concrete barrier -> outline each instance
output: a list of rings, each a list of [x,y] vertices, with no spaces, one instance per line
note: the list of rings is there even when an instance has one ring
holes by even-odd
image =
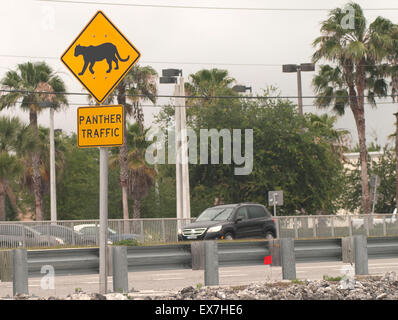
[[[280,243],[282,271],[282,278],[286,280],[292,280],[296,279],[296,269],[295,260],[294,243],[294,239],[292,238],[282,238],[281,240],[280,238]]]
[[[29,295],[28,284],[28,270],[27,249],[13,249],[12,253],[13,259],[13,294],[14,296],[18,294],[24,294]]]
[[[124,246],[113,246],[112,249],[112,262],[113,284],[113,292],[119,292],[128,293],[128,271],[127,252],[127,248]]]
[[[217,242],[213,240],[214,241],[204,241],[204,278],[205,286],[219,285],[219,274],[218,253],[218,249]]]

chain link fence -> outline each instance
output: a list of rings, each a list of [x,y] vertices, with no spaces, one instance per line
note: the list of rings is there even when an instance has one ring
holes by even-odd
[[[0,222],[0,248],[9,248],[24,247],[29,248],[58,247],[86,247],[99,245],[99,220],[76,220],[72,221],[64,221],[4,222]],[[298,239],[340,237],[362,234],[368,236],[398,236],[398,222],[395,214],[374,214],[374,215],[316,216],[283,216],[275,218],[279,237],[286,237]],[[163,243],[176,242],[178,230],[196,219],[182,219],[164,218],[162,219],[132,219],[128,220],[118,219],[108,219],[108,244],[112,244],[126,240],[135,240],[141,243]]]

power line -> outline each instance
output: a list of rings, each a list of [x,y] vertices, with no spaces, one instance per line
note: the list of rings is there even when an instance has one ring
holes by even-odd
[[[265,67],[280,67],[284,64],[278,64],[256,63],[234,63],[214,62],[198,61],[200,62],[190,61],[180,61],[182,62],[174,61],[167,61],[145,60],[140,60],[140,63],[155,64],[162,64],[185,65],[215,65],[238,66],[242,66]],[[60,57],[48,56],[38,56],[20,55],[0,54],[0,57],[9,58],[14,58],[37,59],[43,59],[56,60],[60,60]]]
[[[227,66],[262,67],[281,67],[285,64],[281,63],[232,63],[234,62],[228,63],[221,62],[191,61],[167,61],[145,60],[140,60],[139,63],[154,64],[161,64],[184,65],[223,65]],[[36,56],[24,55],[4,54],[0,54],[0,57],[7,58],[14,58],[37,59],[41,59],[58,60],[60,63],[60,57],[50,56]],[[387,63],[382,64],[369,64],[361,65],[366,67],[371,66],[377,67],[378,66],[396,66],[395,64]],[[6,67],[2,67],[0,68],[9,69]]]
[[[272,12],[279,11],[295,12],[316,11],[329,11],[333,9],[329,8],[275,8],[253,7],[228,7],[206,6],[197,6],[175,5],[144,4],[124,3],[120,3],[88,1],[78,1],[74,0],[70,1],[62,0],[35,0],[41,2],[47,2],[65,4],[76,4],[97,5],[120,6],[136,7],[153,8],[178,9],[190,9],[213,10],[240,11],[268,11]],[[387,11],[398,10],[398,8],[364,8],[361,10],[368,11]]]
[[[202,96],[194,95],[153,95],[153,97],[160,98],[174,98],[197,99],[202,99],[206,100],[215,99],[243,99],[254,100],[277,99],[297,99],[299,96],[244,96],[240,95],[234,96],[212,96],[200,95]],[[20,90],[10,89],[0,89],[0,92],[10,93],[33,94],[65,95],[90,96],[90,94],[81,92],[61,92],[39,91]],[[127,94],[122,97],[134,97],[147,98],[147,96],[142,94]],[[356,96],[347,96],[344,98],[351,98],[349,97],[360,98],[368,98],[371,96],[362,96],[358,95]],[[302,96],[303,99],[314,99],[318,98],[318,96]],[[322,98],[342,98],[335,96],[322,96]],[[392,94],[387,97],[393,97],[398,96],[398,94]]]

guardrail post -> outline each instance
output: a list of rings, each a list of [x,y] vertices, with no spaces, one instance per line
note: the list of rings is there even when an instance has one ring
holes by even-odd
[[[354,238],[352,237],[345,237],[343,238],[342,239],[342,257],[343,263],[354,263]]]
[[[218,251],[218,246],[216,241],[212,240],[213,241],[204,241],[204,278],[205,286],[219,285],[219,274]]]
[[[195,242],[191,242],[191,247],[192,265],[192,270],[204,270],[204,242],[202,241],[199,241]]]
[[[333,237],[335,236],[334,221],[334,216],[332,216],[331,219],[331,236]]]
[[[367,275],[368,273],[368,261],[367,244],[367,240],[366,236],[362,235],[355,235],[354,237],[354,241],[355,263],[355,274],[358,275]]]
[[[20,294],[29,294],[28,289],[28,270],[27,253],[27,249],[12,249],[13,267],[13,296]]]
[[[281,266],[281,259],[280,240],[278,239],[272,239],[274,240],[269,240],[269,247],[270,253],[272,257],[272,261],[271,266]]]
[[[296,267],[295,262],[294,243],[294,239],[290,238],[282,238],[280,241],[281,258],[282,270],[282,277],[283,279],[292,280],[296,279]]]
[[[3,250],[5,251],[0,251],[0,280],[3,282],[12,282],[13,278],[13,271],[12,264],[13,266],[12,259],[12,251],[10,250]]]
[[[113,292],[119,292],[128,293],[128,274],[127,251],[127,246],[113,246],[112,249],[113,283]]]
[[[296,216],[295,218],[294,216],[294,236],[296,240],[298,237],[297,221],[297,220]]]

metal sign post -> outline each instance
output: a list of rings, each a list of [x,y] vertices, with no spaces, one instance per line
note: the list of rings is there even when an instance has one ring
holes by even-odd
[[[107,245],[108,203],[108,150],[104,147],[100,147],[100,190],[99,201],[100,221],[99,244],[99,253],[100,263],[99,267],[100,275],[100,294],[107,294]]]
[[[63,54],[61,61],[99,104],[103,103],[141,56],[138,51],[105,15],[102,11],[98,11]],[[77,121],[78,127],[78,147],[100,147],[100,192],[99,209],[100,221],[99,244],[100,294],[107,294],[107,266],[108,200],[108,151],[106,147],[123,145],[124,114],[123,106],[102,106],[83,108],[79,108]],[[104,60],[108,63],[97,63]]]
[[[283,191],[270,191],[269,190],[268,195],[269,206],[273,206],[274,208],[274,217],[276,218],[277,213],[276,208],[276,206],[282,206],[283,204]],[[277,238],[279,238],[279,220],[276,219],[277,226],[276,227],[277,234]]]

